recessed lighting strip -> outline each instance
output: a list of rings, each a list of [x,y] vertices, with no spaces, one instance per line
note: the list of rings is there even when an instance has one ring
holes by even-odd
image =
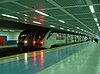
[[[35,11],[35,12],[45,16],[49,16],[49,15],[40,11],[36,10]]]
[[[78,26],[77,29],[80,29]]]
[[[61,27],[60,29],[64,30],[65,29]]]
[[[95,13],[95,11],[92,5],[89,6],[91,13]]]
[[[66,22],[62,20],[58,20],[59,22],[64,23]]]
[[[3,16],[11,18],[17,19],[19,18],[11,15],[4,14],[0,14]]]
[[[48,26],[53,27],[54,27],[56,26],[50,25]]]
[[[39,24],[43,24],[42,23],[35,21],[33,21],[33,23]]]
[[[97,18],[94,18],[95,22],[98,22]]]
[[[97,26],[99,26],[99,23],[97,23]]]

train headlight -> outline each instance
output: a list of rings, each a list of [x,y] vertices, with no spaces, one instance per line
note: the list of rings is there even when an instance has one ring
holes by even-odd
[[[18,44],[18,39],[17,42]]]
[[[26,44],[27,42],[25,39],[24,43]]]

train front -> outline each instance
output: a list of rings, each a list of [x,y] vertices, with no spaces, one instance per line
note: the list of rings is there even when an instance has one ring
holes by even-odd
[[[29,47],[29,38],[31,30],[25,30],[21,32],[18,38],[17,44],[19,48]]]
[[[32,48],[45,48],[43,46],[45,41],[44,40],[45,37],[49,30],[43,29],[37,29],[35,30],[28,30],[24,31],[21,33],[20,33],[17,44],[19,48],[24,48],[22,47],[26,48],[26,47],[30,48],[34,47]]]
[[[46,48],[44,47],[43,46],[45,42],[45,36],[47,35],[48,31],[49,30],[38,30],[36,33],[36,34],[33,39],[33,47],[38,48]]]

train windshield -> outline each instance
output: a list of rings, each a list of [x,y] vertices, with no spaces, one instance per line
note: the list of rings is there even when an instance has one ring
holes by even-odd
[[[26,31],[22,31],[19,36],[19,39],[24,39],[28,36],[31,31],[29,30],[24,30]]]
[[[28,34],[23,34],[21,35],[20,35],[19,39],[25,39]]]
[[[43,40],[43,39],[47,33],[49,31],[47,30],[41,30],[43,31],[39,30],[41,31],[37,31],[35,38],[35,39],[37,42],[41,40]]]

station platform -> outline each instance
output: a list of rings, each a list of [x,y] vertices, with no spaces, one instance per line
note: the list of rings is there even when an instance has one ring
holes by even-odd
[[[15,44],[11,45],[6,45],[0,46],[0,49],[5,48],[13,47],[17,47],[17,45]]]
[[[94,42],[89,42],[91,41],[87,42],[71,45],[65,46],[54,48],[49,49],[45,50],[41,50],[27,53],[19,54],[11,56],[5,57],[0,58],[0,74],[100,74],[100,69],[99,71],[100,67],[100,41],[98,44]]]
[[[9,55],[18,53],[18,49],[16,44],[12,44],[14,45],[6,45],[0,46],[0,57],[7,56]]]

